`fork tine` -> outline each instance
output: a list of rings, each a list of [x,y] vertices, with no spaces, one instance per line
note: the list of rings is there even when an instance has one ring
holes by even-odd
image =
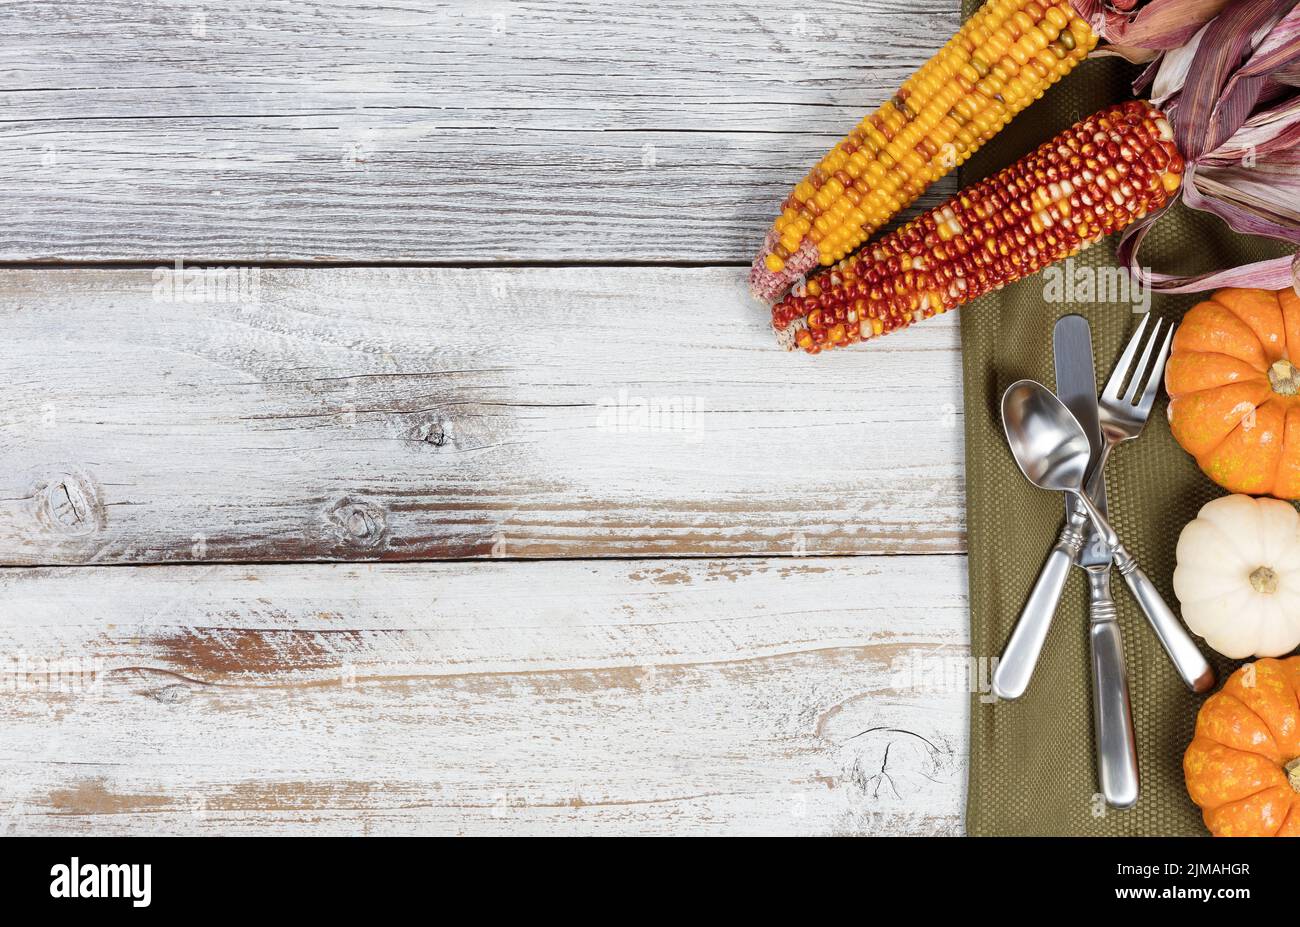
[[[1161,349],[1157,356],[1146,385],[1140,398],[1137,407],[1138,414],[1144,419],[1149,415],[1163,378],[1163,373],[1169,352],[1172,339],[1176,326],[1171,325],[1166,333]],[[1151,341],[1155,341],[1154,334]]]
[[[1116,402],[1120,402],[1120,390],[1126,377],[1150,316],[1149,311],[1143,318],[1116,364],[1103,392],[1103,398]]]
[[[1132,404],[1137,395],[1139,388],[1144,382],[1149,360],[1159,336],[1164,319],[1158,319],[1146,344],[1139,360],[1132,372],[1132,379],[1128,389],[1125,393],[1123,401],[1128,404]]]

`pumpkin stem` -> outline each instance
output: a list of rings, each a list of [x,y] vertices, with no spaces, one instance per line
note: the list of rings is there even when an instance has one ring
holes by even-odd
[[[1300,371],[1289,360],[1279,359],[1269,368],[1268,377],[1271,387],[1276,393],[1287,396],[1294,396],[1300,393]]]
[[[1276,592],[1278,585],[1278,577],[1275,571],[1266,566],[1261,566],[1252,572],[1249,577],[1250,582],[1255,591],[1264,594],[1272,594]]]
[[[1286,764],[1284,768],[1287,774],[1289,783],[1295,792],[1300,793],[1300,756]]]

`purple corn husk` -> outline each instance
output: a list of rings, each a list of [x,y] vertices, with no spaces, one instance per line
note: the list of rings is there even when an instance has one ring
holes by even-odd
[[[1156,53],[1184,45],[1208,22],[1221,12],[1233,0],[1151,0],[1145,3],[1137,0],[1072,0],[1072,4],[1079,16],[1087,21],[1095,33],[1111,47],[1105,51],[1120,54],[1134,61],[1150,60]]]
[[[1169,115],[1179,149],[1187,163],[1181,197],[1187,206],[1216,214],[1239,233],[1265,236],[1300,245],[1300,45],[1300,3],[1295,0],[1141,0],[1071,0],[1077,11],[1112,48],[1131,60],[1151,62],[1134,84],[1135,91],[1150,88],[1153,101]],[[1117,254],[1133,275],[1155,289],[1170,293],[1197,292],[1226,286],[1295,287],[1300,294],[1300,254],[1182,278],[1144,270],[1136,259],[1141,242],[1163,211],[1138,221],[1123,234]]]

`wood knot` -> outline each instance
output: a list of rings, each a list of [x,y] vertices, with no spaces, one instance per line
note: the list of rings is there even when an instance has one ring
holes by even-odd
[[[435,447],[443,447],[449,440],[446,427],[442,421],[438,420],[419,422],[412,429],[410,435],[412,440]]]
[[[33,490],[33,497],[36,507],[36,519],[46,530],[71,538],[83,538],[96,534],[104,527],[105,513],[98,489],[87,476],[69,472],[58,472],[40,481]]]
[[[173,684],[165,686],[150,693],[155,700],[165,704],[175,704],[188,700],[192,694],[189,686],[184,684]]]
[[[906,729],[878,725],[851,736],[841,748],[844,752],[843,769],[837,780],[848,787],[857,799],[868,805],[908,802],[923,802],[924,798],[939,799],[959,768],[950,746]]]
[[[326,521],[337,538],[348,545],[368,549],[379,547],[387,542],[388,534],[386,510],[374,501],[357,497],[344,497],[336,502],[326,513]]]

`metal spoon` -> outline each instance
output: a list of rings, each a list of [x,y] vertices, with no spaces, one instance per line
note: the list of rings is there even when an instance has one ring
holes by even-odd
[[[1038,488],[1072,493],[1088,514],[1099,535],[1109,549],[1116,568],[1124,578],[1182,679],[1195,692],[1205,692],[1214,684],[1214,672],[1181,623],[1123,545],[1103,514],[1099,512],[1083,488],[1092,450],[1086,434],[1065,405],[1045,386],[1032,380],[1021,380],[1009,386],[1002,399],[1002,422],[1014,457],[1024,476]]]

